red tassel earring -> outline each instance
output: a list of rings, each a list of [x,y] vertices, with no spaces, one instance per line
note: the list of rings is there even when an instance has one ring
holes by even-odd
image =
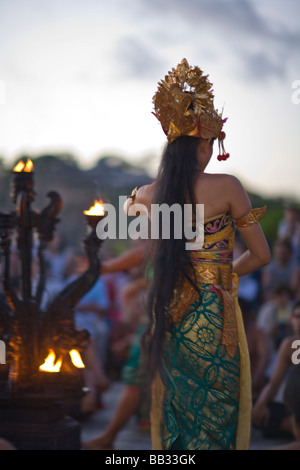
[[[225,132],[223,131],[221,131],[218,137],[219,153],[218,157],[216,158],[220,161],[225,160],[231,155],[228,153],[226,153],[224,146],[224,142],[223,142],[226,136]]]

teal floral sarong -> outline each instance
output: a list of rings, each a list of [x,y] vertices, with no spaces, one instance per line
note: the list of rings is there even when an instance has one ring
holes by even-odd
[[[221,343],[223,321],[221,300],[218,294],[204,290],[206,286],[202,285],[202,298],[194,303],[182,322],[173,326],[172,330],[166,339],[164,357],[165,366],[161,376],[165,391],[163,405],[163,423],[161,431],[162,444],[164,449],[227,449],[234,448],[236,435],[239,400],[239,382],[240,378],[239,352],[238,348],[233,358],[229,356],[225,348]]]

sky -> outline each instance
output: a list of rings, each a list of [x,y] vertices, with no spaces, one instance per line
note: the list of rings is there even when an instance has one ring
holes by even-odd
[[[249,190],[272,196],[280,195],[300,199],[300,0],[50,0],[0,0],[0,154],[8,165],[24,152],[34,157],[42,154],[64,152],[73,154],[84,168],[91,167],[101,155],[116,154],[134,164],[144,165],[155,176],[166,138],[157,119],[151,113],[153,109],[152,98],[161,79],[185,57],[191,65],[198,65],[212,82],[215,96],[215,107],[220,110],[224,107],[223,117],[229,117],[224,128],[226,134],[225,147],[230,156],[228,160],[219,162],[217,144],[207,171],[213,173],[228,173],[237,176]]]

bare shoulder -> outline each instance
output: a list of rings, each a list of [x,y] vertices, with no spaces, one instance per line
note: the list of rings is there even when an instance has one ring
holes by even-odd
[[[237,219],[245,215],[251,208],[251,203],[247,193],[244,187],[238,178],[232,175],[224,174],[222,180],[223,184],[222,185],[224,193],[228,199],[231,214],[234,219]]]
[[[223,173],[217,173],[212,174],[208,173],[203,173],[202,176],[211,184],[213,183],[219,185],[224,189],[224,187],[227,187],[231,189],[235,188],[237,191],[240,190],[242,191],[244,189],[241,183],[238,178],[232,175]]]
[[[220,181],[224,187],[228,187],[228,189],[237,191],[238,192],[245,192],[244,188],[242,184],[238,178],[232,175],[228,174],[216,174],[218,175],[214,175],[219,178]]]
[[[207,174],[207,184],[212,188],[217,200],[221,200],[223,204],[227,206],[231,215],[235,219],[244,216],[251,208],[251,204],[248,196],[242,184],[238,178],[232,175],[228,174]]]

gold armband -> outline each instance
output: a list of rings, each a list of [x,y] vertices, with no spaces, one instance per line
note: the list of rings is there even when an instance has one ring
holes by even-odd
[[[127,199],[131,199],[130,204],[128,207],[128,211],[130,207],[131,209],[131,206],[135,204],[135,200],[136,196],[138,190],[136,186],[132,192],[130,196],[127,196]],[[135,216],[139,216],[140,215],[140,211],[136,211]],[[134,214],[129,214],[132,215]]]
[[[127,199],[131,199],[131,204],[134,204],[136,196],[137,191],[137,187],[132,191],[131,195],[127,196]]]
[[[242,228],[247,227],[258,222],[259,220],[263,218],[266,212],[267,206],[262,206],[264,207],[251,209],[249,212],[242,217],[235,219],[235,226],[238,228]]]

